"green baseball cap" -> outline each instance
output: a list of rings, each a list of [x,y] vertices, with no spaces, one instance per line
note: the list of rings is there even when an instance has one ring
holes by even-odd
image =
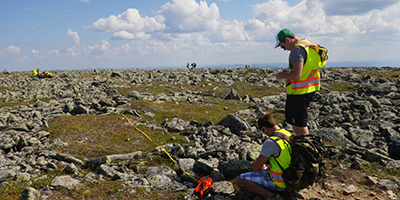
[[[288,29],[282,29],[275,37],[277,42],[275,46],[276,49],[279,45],[281,41],[282,41],[287,37],[292,34],[294,34]]]

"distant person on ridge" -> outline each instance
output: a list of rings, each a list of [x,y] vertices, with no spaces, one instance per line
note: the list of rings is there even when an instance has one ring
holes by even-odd
[[[33,69],[32,75],[35,76],[39,77],[39,76],[41,73],[39,68],[38,68],[34,70]]]
[[[47,71],[40,71],[40,69],[38,68],[34,70],[33,69],[32,76],[32,77],[43,78],[52,78],[53,76],[53,74]]]
[[[285,69],[275,75],[277,79],[286,79],[286,87],[287,95],[285,109],[285,116],[287,123],[291,124],[294,132],[298,135],[308,134],[309,132],[307,125],[308,120],[307,117],[307,111],[309,104],[313,97],[316,91],[320,90],[320,78],[321,78],[319,69],[325,65],[326,55],[320,56],[312,47],[317,46],[305,39],[300,39],[288,29],[282,29],[276,36],[276,43],[275,48],[280,47],[284,50],[290,51],[289,58],[289,69]]]
[[[53,74],[52,73],[48,71],[44,71],[43,73],[42,71],[42,77],[45,78],[53,78]]]

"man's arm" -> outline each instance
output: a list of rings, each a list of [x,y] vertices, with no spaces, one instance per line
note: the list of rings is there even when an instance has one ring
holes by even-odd
[[[278,79],[282,79],[282,78],[290,80],[294,80],[296,81],[300,79],[302,74],[303,64],[303,62],[296,62],[292,63],[292,65],[293,68],[291,72],[287,71],[289,70],[284,70],[281,72],[277,73],[276,78]]]
[[[259,156],[255,161],[253,164],[252,169],[253,172],[257,172],[263,170],[265,167],[265,163],[266,163],[268,159],[269,158],[262,155],[259,155]]]

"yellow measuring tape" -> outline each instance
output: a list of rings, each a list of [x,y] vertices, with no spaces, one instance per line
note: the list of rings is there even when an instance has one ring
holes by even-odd
[[[197,180],[191,175],[183,169],[180,166],[171,156],[163,147],[159,145],[155,142],[144,132],[138,128],[132,123],[130,121],[126,116],[122,114],[125,119],[127,119],[128,123],[134,127],[135,129],[141,133],[157,146],[159,146],[168,156],[183,172],[189,176],[194,180],[197,182]]]

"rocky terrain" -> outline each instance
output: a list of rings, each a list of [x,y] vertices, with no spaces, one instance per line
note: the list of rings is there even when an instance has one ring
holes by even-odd
[[[55,77],[50,79],[32,79],[29,72],[5,73],[0,74],[0,192],[7,189],[11,183],[27,182],[40,178],[47,179],[41,175],[62,165],[63,173],[50,180],[48,187],[35,188],[34,185],[26,187],[20,195],[21,199],[53,199],[54,191],[63,188],[69,190],[77,187],[84,182],[96,183],[107,179],[124,182],[128,188],[123,192],[132,195],[137,187],[184,193],[182,199],[253,199],[254,195],[238,189],[232,180],[241,173],[251,171],[251,164],[258,155],[265,137],[258,133],[254,123],[250,123],[262,112],[271,111],[278,113],[284,113],[285,93],[256,97],[227,89],[226,93],[217,96],[201,91],[192,91],[184,89],[179,92],[155,95],[149,92],[129,91],[128,95],[121,95],[118,90],[130,90],[129,85],[143,85],[161,82],[170,87],[181,84],[190,85],[213,83],[228,86],[236,82],[250,83],[268,88],[282,87],[282,83],[275,79],[276,69],[255,68],[250,70],[236,69],[157,70],[102,70],[80,71],[54,71]],[[310,106],[309,119],[309,126],[311,133],[320,136],[326,144],[328,151],[327,175],[324,188],[321,183],[300,192],[305,199],[398,199],[400,181],[399,177],[400,162],[389,157],[387,151],[388,144],[392,141],[400,138],[400,69],[387,67],[381,68],[326,68],[322,70],[323,91],[318,92]],[[139,109],[132,109],[129,105],[138,100],[146,100],[159,103],[171,101],[178,102],[203,103],[209,98],[250,103],[250,107],[228,115],[217,122],[209,122],[186,121],[178,117],[166,120],[161,124],[148,123],[148,127],[165,132],[177,132],[185,137],[185,141],[181,143],[174,142],[163,146],[176,160],[179,166],[197,179],[201,177],[212,177],[214,188],[213,192],[201,197],[194,192],[197,183],[180,169],[166,166],[147,166],[145,161],[133,167],[126,165],[129,161],[158,154],[165,155],[160,147],[151,152],[136,151],[125,154],[106,155],[90,160],[84,160],[57,150],[59,146],[70,145],[60,140],[49,141],[50,132],[44,131],[48,124],[48,120],[61,116],[69,116],[90,114],[99,115],[107,115],[113,113],[123,113],[133,121],[144,114],[155,115]],[[343,91],[330,90],[328,84],[340,85],[348,88]],[[365,166],[372,166],[373,170],[367,173],[363,170]],[[283,122],[282,126],[290,130],[290,126]],[[141,172],[146,167],[146,173]],[[50,99],[45,101],[39,99]]]

